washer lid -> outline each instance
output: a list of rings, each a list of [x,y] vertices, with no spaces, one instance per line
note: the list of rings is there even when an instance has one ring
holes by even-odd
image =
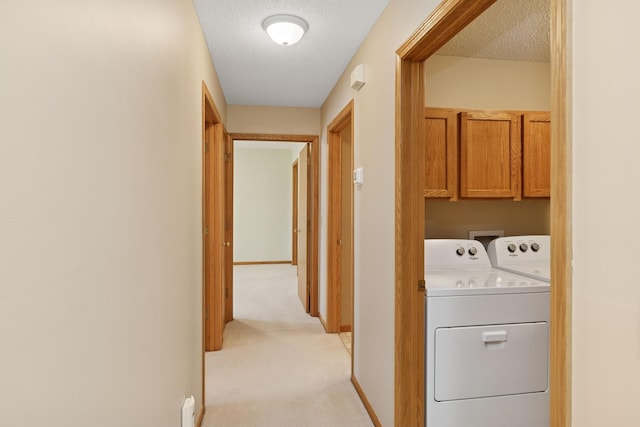
[[[426,290],[426,296],[457,296],[503,294],[545,292],[549,292],[549,283],[498,269],[491,268],[483,270],[437,270],[425,272]]]

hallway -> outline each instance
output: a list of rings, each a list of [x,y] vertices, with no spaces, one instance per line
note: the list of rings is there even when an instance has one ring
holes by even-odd
[[[234,266],[235,320],[229,323],[225,329],[223,351],[206,353],[206,411],[202,427],[266,426],[315,426],[319,427],[338,426],[352,427],[373,425],[350,380],[350,358],[338,334],[326,334],[318,319],[308,316],[303,310],[297,295],[296,267],[289,265]]]

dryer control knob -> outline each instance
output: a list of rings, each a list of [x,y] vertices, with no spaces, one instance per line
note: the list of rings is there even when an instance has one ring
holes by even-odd
[[[515,244],[512,243],[508,245],[507,248],[510,253],[514,253],[515,252],[517,248]]]
[[[532,251],[537,252],[540,248],[539,244],[534,242],[534,243],[530,244],[532,245],[530,246]]]
[[[477,248],[473,247],[472,247],[468,249],[468,253],[472,256],[475,256],[477,253]]]
[[[524,243],[521,243],[519,247],[522,252],[526,252],[528,249],[528,245]]]
[[[465,251],[464,248],[460,247],[456,250],[457,255],[461,256],[464,255]]]

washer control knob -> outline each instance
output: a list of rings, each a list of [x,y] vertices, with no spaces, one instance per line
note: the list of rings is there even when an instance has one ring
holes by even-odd
[[[468,251],[469,255],[474,256],[477,254],[477,248],[473,247],[469,248]]]
[[[507,248],[510,253],[514,253],[515,252],[517,248],[515,244],[512,243],[508,245]]]
[[[464,255],[465,252],[464,248],[460,247],[456,249],[456,251],[457,255],[461,256]]]
[[[526,243],[522,243],[519,245],[520,251],[525,252],[528,250],[528,245]]]
[[[534,242],[530,246],[532,251],[537,252],[540,248],[539,244]]]

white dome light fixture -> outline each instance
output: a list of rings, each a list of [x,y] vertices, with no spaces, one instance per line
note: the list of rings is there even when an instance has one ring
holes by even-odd
[[[308,29],[308,23],[301,18],[293,15],[274,15],[265,19],[262,24],[263,28],[274,42],[284,46],[289,46],[297,43]]]

